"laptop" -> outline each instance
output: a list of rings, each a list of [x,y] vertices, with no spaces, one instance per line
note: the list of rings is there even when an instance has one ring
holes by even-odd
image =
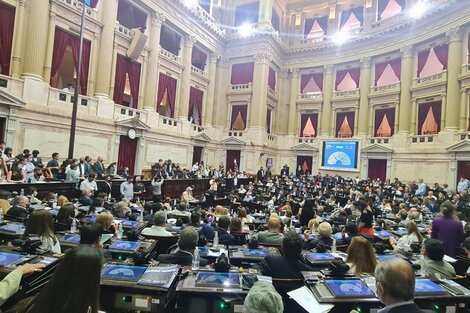
[[[329,253],[316,253],[312,252],[305,255],[305,258],[308,262],[313,263],[328,263],[337,259],[333,254]]]
[[[113,280],[138,281],[147,269],[147,267],[139,266],[126,265],[114,264],[106,264],[103,268],[101,272],[101,277],[106,279]]]
[[[65,234],[64,236],[59,239],[60,244],[61,243],[74,244],[80,244],[80,238],[81,238],[79,234]]]
[[[429,279],[416,279],[415,286],[415,295],[418,296],[442,295],[448,294],[445,288],[435,283]]]
[[[346,279],[342,280],[326,280],[325,283],[330,292],[332,293],[335,298],[370,298],[375,297],[374,293],[365,283],[365,282],[359,279]]]

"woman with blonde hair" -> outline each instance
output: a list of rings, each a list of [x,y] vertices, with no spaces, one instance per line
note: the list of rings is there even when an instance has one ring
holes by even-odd
[[[62,207],[69,203],[69,199],[66,196],[62,195],[57,199],[57,206]]]
[[[350,267],[350,271],[354,273],[366,273],[373,274],[377,265],[377,260],[375,252],[373,247],[371,243],[365,238],[360,236],[355,236],[352,240],[347,250],[348,256],[346,262]]]
[[[423,237],[419,231],[417,225],[413,220],[410,220],[405,223],[405,227],[407,231],[407,234],[403,236],[395,243],[395,240],[390,236],[390,242],[392,246],[396,252],[408,252],[412,251],[411,246],[413,244],[421,244],[423,240]]]
[[[106,211],[103,211],[103,212],[96,216],[96,223],[103,225],[103,231],[106,233],[111,234],[115,234],[116,230],[114,226],[113,227],[114,218],[112,214]]]

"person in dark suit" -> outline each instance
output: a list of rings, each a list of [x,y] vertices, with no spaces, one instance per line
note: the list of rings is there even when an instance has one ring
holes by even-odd
[[[302,241],[296,232],[289,232],[284,237],[282,245],[283,256],[268,256],[261,262],[257,265],[263,275],[269,276],[275,278],[281,278],[290,279],[301,278],[301,271],[314,271],[315,269],[306,264],[301,257],[302,245]]]
[[[216,232],[217,230],[219,238],[219,242],[220,244],[229,245],[233,245],[235,242],[235,237],[231,234],[228,231],[231,221],[229,216],[223,215],[224,216],[220,216],[217,222],[217,227]]]
[[[415,283],[415,277],[413,269],[405,260],[399,258],[388,260],[378,263],[374,274],[376,281],[377,294],[381,301],[386,307],[377,311],[379,313],[426,313],[434,311],[420,309],[413,301],[414,297]],[[358,313],[357,311],[353,310],[349,313]]]
[[[28,211],[29,199],[25,196],[18,196],[16,199],[16,205],[9,209],[7,213],[7,217],[9,217],[15,220],[22,221],[26,220],[28,217]]]
[[[180,265],[185,266],[191,265],[193,255],[197,245],[199,238],[197,230],[193,227],[187,227],[181,231],[179,240],[178,241],[178,248],[173,252],[169,254],[162,254],[157,257],[157,260],[163,263],[170,264],[176,264]],[[200,257],[200,266],[204,266],[208,264],[208,260]]]
[[[97,160],[93,165],[93,169],[92,169],[96,175],[98,179],[102,179],[105,171],[105,168],[103,163],[103,159],[100,155],[97,159]]]
[[[263,168],[264,167],[260,167],[260,168],[257,173],[257,178],[258,182],[264,182],[265,178],[265,172]]]

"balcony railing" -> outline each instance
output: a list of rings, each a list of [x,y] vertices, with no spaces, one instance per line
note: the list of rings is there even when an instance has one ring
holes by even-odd
[[[353,98],[359,97],[360,96],[360,92],[359,89],[354,89],[356,90],[342,91],[334,91],[333,96],[334,99]]]
[[[266,133],[266,138],[267,140],[272,142],[275,141],[276,137],[273,135],[268,133],[267,135]]]
[[[120,24],[119,24],[117,25],[116,26],[116,31],[121,34],[125,37],[132,39],[134,37],[135,33],[135,31],[131,30]]]
[[[438,83],[442,83],[447,81],[447,71],[443,71],[443,72],[423,77],[415,78],[414,81],[414,87],[420,87]]]
[[[431,143],[436,141],[438,135],[436,134],[430,134],[426,135],[415,135],[409,136],[409,141],[411,144],[422,143]]]
[[[145,110],[141,110],[117,104],[116,103],[114,110],[114,119],[116,120],[120,120],[127,119],[130,117],[136,117],[143,120],[146,120],[147,113]]]
[[[5,89],[12,94],[16,96],[22,98],[23,94],[24,83],[22,79],[10,77],[11,76],[1,75],[0,73],[0,88]]]
[[[388,144],[390,143],[392,138],[390,137],[373,137],[369,139],[370,144]]]
[[[227,135],[230,137],[242,137],[243,135],[243,131],[233,130],[229,130],[231,131],[228,131]]]
[[[205,71],[198,68],[192,65],[191,68],[191,70],[192,72],[205,77],[207,76],[207,72],[205,72]]]
[[[268,95],[269,95],[277,99],[277,91],[272,89],[270,88],[272,87],[268,87]]]
[[[74,93],[72,92],[61,90],[56,88],[50,87],[49,90],[49,94],[48,105],[53,104],[68,104],[71,108],[74,100]],[[97,115],[97,110],[98,102],[96,98],[87,96],[79,95],[78,104],[79,108],[87,107],[88,113],[92,115]]]
[[[404,16],[403,12],[388,18],[377,21],[372,24],[372,28],[377,31],[377,30],[381,30],[389,28],[397,25],[401,23]]]
[[[299,94],[298,97],[298,101],[302,101],[317,100],[322,100],[323,98],[323,93],[321,92],[313,92],[315,93]]]
[[[470,64],[464,64],[462,67],[462,75],[465,75],[470,74]]]
[[[64,4],[80,14],[81,14],[83,5],[82,1],[76,0],[54,0]],[[87,15],[92,17],[96,19],[97,18],[97,14],[96,10],[88,7],[85,9]]]
[[[171,60],[179,63],[180,61],[180,57],[162,48],[160,50],[160,54]]]
[[[299,41],[301,45],[302,44],[309,44],[321,42],[325,41],[328,38],[325,36],[316,36],[314,37],[304,38]]]
[[[375,86],[371,87],[371,94],[377,94],[390,93],[399,92],[400,90],[400,82],[396,82],[396,83],[380,86]]]
[[[315,137],[298,137],[298,140],[297,138],[298,143],[313,143],[318,139]]]
[[[219,35],[222,36],[225,34],[225,30],[222,29],[214,18],[205,10],[200,6],[196,4],[191,4],[187,2],[189,1],[180,0],[179,2],[183,4],[186,8],[187,9],[197,17],[213,31]]]
[[[251,92],[252,90],[252,83],[246,83],[248,84],[243,84],[229,85],[229,92]]]
[[[158,127],[161,128],[174,132],[182,133],[182,123],[180,123],[180,121],[176,119],[160,115],[159,118],[159,123]]]

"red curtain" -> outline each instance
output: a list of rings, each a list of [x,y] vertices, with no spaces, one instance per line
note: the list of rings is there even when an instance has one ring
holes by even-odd
[[[118,158],[118,168],[129,167],[129,173],[134,174],[134,169],[136,153],[138,139],[131,139],[127,136],[121,135],[120,140]]]
[[[272,110],[268,109],[267,111],[266,118],[266,125],[267,133],[270,134],[271,134],[271,124],[272,114]]]
[[[353,111],[349,111],[351,112],[338,112],[336,116],[336,137],[338,137],[338,134],[340,130],[342,124],[345,118],[346,116],[352,133],[352,136],[354,136],[354,128],[355,122],[354,117],[355,119],[355,112]]]
[[[254,2],[244,5],[238,6],[236,7],[235,18],[235,26],[239,26],[245,23],[253,24],[258,22],[259,1]]]
[[[353,14],[354,14],[356,18],[360,21],[362,27],[363,23],[364,17],[364,7],[362,6],[354,8],[344,11],[341,12],[340,23],[340,29],[344,26],[349,19],[352,13]]]
[[[80,94],[87,95],[88,74],[89,70],[89,62],[91,47],[91,42],[87,40],[83,40],[82,59],[81,70],[80,81]],[[76,36],[70,35],[70,44],[72,48],[72,51],[75,68],[78,69],[79,57],[80,43],[80,39]]]
[[[271,21],[273,28],[277,31],[281,30],[280,29],[280,18],[278,13],[273,9],[272,12],[272,17]]]
[[[232,106],[232,111],[231,120],[230,129],[233,130],[233,125],[239,113],[242,118],[244,124],[246,129],[247,113],[247,106],[245,105],[234,105],[236,106]]]
[[[422,71],[423,70],[430,53],[430,49],[426,49],[418,52],[418,64],[417,73],[417,77],[421,77],[420,75]]]
[[[337,90],[338,86],[342,81],[344,79],[348,72],[348,70],[339,70],[341,71],[337,71],[336,73],[335,90]]]
[[[301,124],[299,137],[304,137],[303,132],[309,118],[310,118],[313,127],[315,131],[315,136],[316,138],[318,129],[317,127],[318,123],[318,114],[314,113],[310,114],[302,114],[301,117]]]
[[[305,20],[304,31],[304,38],[306,38],[312,29],[315,21],[319,24],[323,31],[324,31],[325,35],[327,34],[328,22],[328,17],[326,16],[316,18],[308,19]]]
[[[241,153],[240,150],[226,150],[226,162],[225,169],[228,170],[236,170],[234,169],[235,165],[235,161],[236,159],[236,164],[238,168],[239,172],[240,170],[240,157]]]
[[[304,38],[308,38],[307,37],[311,30],[312,30],[315,19],[305,19],[304,26]]]
[[[268,84],[268,85],[272,90],[276,90],[276,74],[275,70],[270,67],[269,67]]]
[[[371,179],[378,179],[384,182],[386,178],[386,176],[387,160],[377,159],[369,159],[368,162],[368,178]]]
[[[353,69],[349,69],[349,71],[348,71],[350,75],[356,84],[356,88],[359,88],[360,76],[360,68],[351,68]]]
[[[341,29],[346,23],[349,19],[352,13],[352,12],[351,8],[350,10],[342,11],[341,13],[339,29]]]
[[[381,20],[381,16],[385,10],[387,6],[390,1],[391,0],[378,0],[377,5],[378,7],[378,11],[377,20]]]
[[[2,3],[0,3],[0,56],[1,74],[5,75],[9,75],[10,64],[12,48],[13,34],[14,30],[15,12],[15,8],[11,6],[5,5]]]
[[[56,27],[55,32],[53,52],[53,57],[51,67],[51,79],[56,75],[59,69],[62,62],[63,58],[67,45],[69,42],[69,34],[57,28]]]
[[[389,62],[387,61],[388,62],[378,63],[375,66],[375,81],[374,86],[377,86],[377,83],[380,78],[382,75],[386,67],[388,66]]]
[[[192,65],[202,70],[204,70],[206,65],[207,55],[197,47],[193,47],[192,52]]]
[[[434,52],[435,52],[436,56],[441,64],[443,65],[443,69],[445,70],[447,69],[448,61],[448,44],[444,44],[433,48]]]
[[[388,108],[386,109],[379,109],[375,110],[375,115],[374,136],[378,138],[378,129],[384,117],[385,116],[386,116],[391,128],[391,135],[395,134],[394,133],[395,113],[395,108]]]
[[[129,78],[130,88],[132,99],[133,100],[132,105],[133,108],[137,108],[138,106],[139,95],[140,81],[141,67],[140,63],[134,62],[133,63],[130,59],[129,61],[127,69],[127,70]]]
[[[160,46],[167,51],[173,53],[171,54],[177,55],[179,54],[181,38],[181,36],[176,33],[169,28],[162,24],[161,29]]]
[[[441,116],[441,101],[438,101],[434,102],[424,103],[419,105],[418,114],[418,135],[425,135],[423,134],[422,133],[422,127],[428,113],[431,108],[433,112],[434,118],[437,124],[437,132],[440,132]]]
[[[302,169],[302,172],[305,174],[311,174],[312,172],[312,156],[297,156],[297,161],[296,170],[299,165]]]
[[[164,74],[160,73],[159,76],[159,82],[157,96],[157,107],[161,102],[166,91],[168,95],[168,102],[170,107],[171,115],[170,117],[173,118],[174,116],[175,100],[177,83],[176,79],[173,78]]]
[[[250,63],[246,63],[236,64],[232,65],[231,82],[232,85],[243,84],[247,84],[252,82],[253,80],[254,62],[248,62]]]
[[[194,110],[197,110],[199,118],[198,122],[200,126],[202,123],[202,109],[203,95],[203,91],[197,89],[193,87],[190,87],[189,108],[188,121],[192,118],[194,114]]]
[[[126,79],[128,60],[123,56],[118,54],[117,56],[116,63],[116,70],[115,79],[114,92],[113,99],[116,104],[118,104],[122,105],[123,101],[124,93],[125,89]]]
[[[193,157],[192,164],[193,166],[196,162],[199,163],[201,162],[202,158],[203,147],[198,146],[194,146],[193,149]]]
[[[389,61],[389,63],[391,66],[396,76],[400,81],[401,79],[401,59],[399,58],[397,59],[396,59]]]
[[[300,90],[303,95],[304,91],[304,90],[310,80],[310,79],[314,78],[313,79],[322,92],[323,88],[323,73],[315,73],[317,74],[312,74],[302,75],[301,78],[301,90]]]

